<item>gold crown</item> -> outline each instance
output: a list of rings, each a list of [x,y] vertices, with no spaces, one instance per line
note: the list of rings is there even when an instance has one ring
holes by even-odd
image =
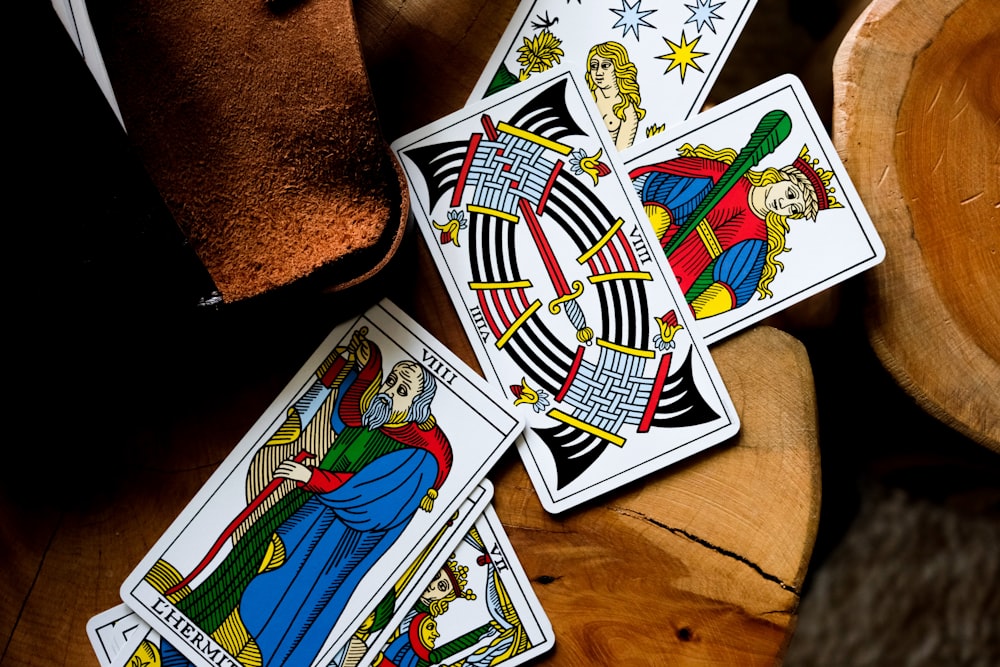
[[[824,169],[819,166],[819,160],[810,157],[807,145],[803,145],[802,149],[791,167],[800,172],[810,183],[817,196],[819,210],[824,210],[830,208],[842,208],[841,204],[837,202],[833,194],[837,190],[829,186],[834,175],[834,171]]]
[[[469,566],[459,565],[456,560],[449,559],[446,563],[445,571],[451,582],[457,597],[473,600],[477,597],[472,589],[466,589],[468,578]]]

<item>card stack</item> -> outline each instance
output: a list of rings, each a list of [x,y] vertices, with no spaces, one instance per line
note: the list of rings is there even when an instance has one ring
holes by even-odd
[[[121,586],[123,605],[92,618],[88,631],[103,665],[294,666],[517,665],[551,649],[555,636],[491,505],[489,470],[514,441],[542,504],[551,513],[563,512],[735,436],[740,423],[708,346],[881,261],[885,252],[800,82],[788,75],[697,114],[754,5],[754,0],[694,0],[694,4],[522,2],[465,108],[392,143],[409,182],[412,210],[486,377],[480,377],[388,300],[336,328]]]
[[[511,407],[497,401],[485,381],[395,306],[384,300],[362,316],[336,328],[227,458],[121,586],[124,605],[91,619],[89,633],[105,665],[333,665],[438,663],[454,661],[526,660],[552,646],[553,631],[490,504],[494,488],[485,476],[525,428]]]

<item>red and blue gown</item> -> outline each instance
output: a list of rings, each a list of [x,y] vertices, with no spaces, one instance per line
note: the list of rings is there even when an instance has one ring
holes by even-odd
[[[713,284],[717,284],[728,294],[732,307],[741,306],[751,298],[759,282],[765,262],[767,247],[766,222],[752,211],[749,205],[750,183],[745,177],[739,179],[705,218],[712,234],[694,229],[667,258],[688,302],[692,302]],[[694,211],[729,166],[724,162],[696,157],[680,157],[668,161],[639,168],[631,172],[630,176],[645,207],[655,207],[671,221],[661,236],[661,245],[665,247],[679,228]]]
[[[447,438],[435,424],[426,430],[413,423],[369,430],[361,424],[360,396],[380,377],[381,354],[373,344],[371,357],[363,369],[351,371],[341,386],[330,424],[338,436],[309,481],[290,492],[258,519],[206,581],[176,605],[206,632],[214,632],[237,605],[243,622],[262,654],[264,664],[309,664],[318,653],[359,582],[404,531],[429,489],[439,489],[449,472],[453,455]],[[284,546],[285,558],[278,566],[258,574],[274,533]]]

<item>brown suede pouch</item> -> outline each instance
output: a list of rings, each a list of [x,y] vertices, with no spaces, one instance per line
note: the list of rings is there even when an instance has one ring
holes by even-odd
[[[405,180],[380,131],[350,0],[305,0],[284,5],[267,4],[261,0],[111,0],[88,5],[129,138],[162,197],[227,302],[238,301],[286,285],[311,281],[324,290],[354,285],[377,273],[395,253],[403,236],[409,207]]]

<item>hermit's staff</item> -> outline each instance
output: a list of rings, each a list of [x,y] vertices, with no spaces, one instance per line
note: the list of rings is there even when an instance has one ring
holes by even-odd
[[[165,592],[166,597],[178,592],[188,585],[216,556],[225,542],[229,539],[236,530],[278,487],[285,479],[276,477],[255,497],[253,501],[244,508],[229,524],[197,566],[183,579]],[[298,463],[314,458],[313,454],[304,449],[294,456],[294,461]]]
[[[168,597],[182,590],[210,564],[218,554],[225,542],[230,539],[243,523],[249,519],[254,513],[278,488],[286,479],[275,476],[228,525],[196,567],[182,580],[164,592]],[[352,364],[355,360],[356,348],[367,334],[367,327],[362,327],[354,336],[353,345],[349,347],[338,346],[319,370],[323,372],[319,381],[328,385],[330,389],[337,390],[345,378]],[[315,454],[303,449],[296,454],[292,460],[297,463],[301,464],[310,459],[316,458]],[[344,351],[349,353],[347,358],[343,357]],[[299,436],[297,431],[294,437]]]

